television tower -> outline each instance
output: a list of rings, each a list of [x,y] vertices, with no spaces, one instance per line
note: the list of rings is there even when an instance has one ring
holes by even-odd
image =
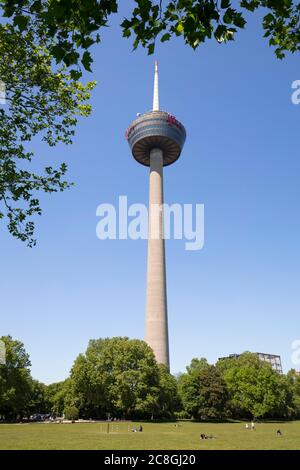
[[[134,157],[139,163],[150,167],[149,202],[148,243],[147,278],[146,311],[145,340],[153,349],[157,362],[164,364],[169,368],[169,350],[167,304],[165,246],[163,232],[163,167],[174,163],[180,156],[186,137],[185,127],[172,115],[167,112],[160,110],[159,101],[158,72],[158,64],[155,60],[153,107],[151,111],[139,116],[129,127],[125,134]]]

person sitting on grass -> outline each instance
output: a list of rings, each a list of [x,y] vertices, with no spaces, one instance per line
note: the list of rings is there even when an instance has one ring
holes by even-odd
[[[276,433],[278,437],[279,436],[282,436],[282,433],[280,429],[278,429]]]
[[[204,434],[203,432],[201,435],[200,433],[200,438],[201,440],[206,439],[214,439],[215,437],[211,435],[208,435],[210,436]]]

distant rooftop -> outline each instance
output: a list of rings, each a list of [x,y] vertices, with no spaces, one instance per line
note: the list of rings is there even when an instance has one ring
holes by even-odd
[[[272,367],[272,369],[281,374],[283,373],[281,359],[280,355],[278,355],[267,353],[255,352],[251,354],[255,354],[260,360],[270,363]],[[235,354],[231,354],[228,356],[219,358],[219,360],[231,359],[238,358],[242,355],[238,354],[234,353]],[[300,376],[300,371],[299,374]]]

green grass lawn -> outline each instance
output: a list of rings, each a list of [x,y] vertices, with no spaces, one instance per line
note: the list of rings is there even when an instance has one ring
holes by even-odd
[[[151,450],[210,449],[300,449],[300,421],[297,422],[257,424],[256,431],[246,430],[244,423],[209,424],[204,423],[182,422],[177,429],[173,423],[156,424],[152,423],[143,423],[143,433],[134,433],[128,430],[128,423],[118,423],[118,429],[115,424],[110,424],[111,432],[107,434],[107,423],[41,424],[0,424],[0,449],[98,449],[111,450],[142,449]],[[215,436],[216,439],[200,440],[200,433]],[[284,435],[276,437],[276,431],[279,427]],[[131,430],[135,423],[129,423]]]

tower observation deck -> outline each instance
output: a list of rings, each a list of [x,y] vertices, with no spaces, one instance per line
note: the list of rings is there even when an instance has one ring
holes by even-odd
[[[186,137],[185,127],[172,115],[167,112],[160,110],[159,101],[158,74],[158,65],[155,61],[153,104],[153,110],[145,113],[132,122],[126,132],[126,136],[133,156],[139,163],[150,167],[148,243],[147,278],[146,311],[145,340],[152,348],[158,363],[164,363],[169,369],[169,349],[167,303],[166,276],[165,249],[163,230],[163,166],[167,166],[175,162],[180,156]],[[158,206],[160,210],[156,211]]]
[[[157,110],[145,113],[133,122],[127,132],[128,141],[133,155],[136,160],[143,165],[150,166],[150,153],[153,148],[160,149],[163,153],[163,166],[169,165],[175,162],[179,157],[186,138],[186,133],[182,124],[173,116],[166,112]]]

